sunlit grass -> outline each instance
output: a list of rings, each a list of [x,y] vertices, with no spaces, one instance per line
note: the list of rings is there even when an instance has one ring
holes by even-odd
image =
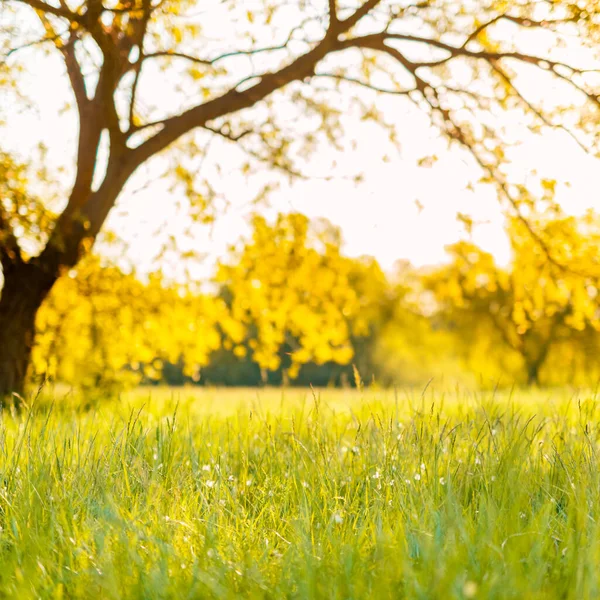
[[[600,477],[597,460],[600,415],[593,393],[555,392],[471,393],[459,390],[442,394],[431,388],[424,392],[380,391],[142,390],[84,412],[73,412],[59,395],[52,409],[40,401],[21,417],[4,416],[0,429],[0,495],[0,597],[175,598],[592,598],[600,596]]]

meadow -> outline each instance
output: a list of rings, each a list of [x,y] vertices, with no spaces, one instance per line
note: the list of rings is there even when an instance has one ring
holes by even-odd
[[[554,598],[595,598],[600,596],[600,478],[598,464],[600,417],[595,392],[569,390],[480,392],[456,389],[443,392],[432,386],[425,390],[356,390],[144,389],[79,410],[74,399],[39,397],[20,415],[3,414],[0,425],[0,597],[29,598]]]

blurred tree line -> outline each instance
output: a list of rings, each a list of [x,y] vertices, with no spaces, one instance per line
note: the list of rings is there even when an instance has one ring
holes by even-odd
[[[325,220],[311,221],[301,214],[283,214],[272,223],[261,217],[254,218],[251,236],[233,247],[217,267],[210,294],[194,284],[177,285],[157,273],[142,279],[92,255],[58,281],[38,316],[32,376],[47,376],[78,387],[92,389],[154,383],[240,386],[281,385],[343,386],[364,383],[411,385],[422,384],[434,376],[485,386],[521,384],[592,384],[600,378],[600,266],[597,249],[600,244],[600,219],[593,212],[577,218],[558,215],[538,219],[535,225],[552,247],[532,243],[526,224],[516,218],[507,225],[514,256],[509,266],[501,268],[491,255],[467,240],[448,247],[448,263],[420,270],[399,262],[394,273],[386,275],[372,257],[350,258],[343,254],[341,232]]]

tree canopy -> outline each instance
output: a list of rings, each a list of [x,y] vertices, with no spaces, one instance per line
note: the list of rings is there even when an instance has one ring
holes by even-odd
[[[468,355],[486,355],[493,361],[509,360],[516,355],[522,364],[529,383],[539,383],[540,373],[552,351],[560,346],[564,357],[568,356],[564,344],[586,354],[586,333],[595,338],[600,330],[600,307],[598,295],[600,280],[597,258],[600,228],[597,214],[589,213],[582,218],[566,217],[541,222],[537,226],[551,240],[553,255],[560,258],[559,265],[549,261],[543,251],[533,243],[519,221],[513,221],[509,230],[514,256],[509,268],[499,267],[491,255],[470,242],[463,241],[450,248],[452,262],[426,276],[426,287],[433,291],[443,314],[457,332],[463,348]]]
[[[343,134],[338,106],[351,106],[365,118],[383,121],[374,99],[350,93],[353,86],[400,97],[420,107],[452,142],[469,149],[485,176],[493,179],[514,207],[528,201],[528,192],[512,182],[505,167],[505,146],[511,142],[511,123],[501,115],[516,108],[534,131],[547,127],[561,128],[589,150],[598,151],[598,97],[597,44],[600,37],[596,3],[523,1],[514,3],[492,0],[483,3],[436,1],[399,3],[377,0],[351,3],[265,0],[251,7],[230,1],[204,6],[189,0],[72,1],[4,0],[2,12],[5,81],[18,82],[21,73],[40,51],[58,54],[63,61],[79,123],[79,138],[72,189],[56,204],[57,223],[47,222],[43,229],[49,241],[42,255],[54,254],[54,260],[73,264],[83,239],[94,239],[128,178],[143,163],[194,130],[229,140],[248,152],[250,166],[265,162],[293,176],[301,174],[302,159],[324,140],[337,144]],[[202,216],[211,198],[211,186],[181,164],[172,171]],[[530,77],[554,86],[556,99],[538,97],[525,80]],[[187,137],[185,149],[203,153],[202,136]],[[14,223],[14,205],[4,203],[3,229]],[[339,96],[352,98],[352,102],[339,105]],[[156,94],[158,88],[169,88],[170,94]]]

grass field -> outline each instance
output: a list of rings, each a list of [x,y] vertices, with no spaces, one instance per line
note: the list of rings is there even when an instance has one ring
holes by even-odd
[[[500,393],[437,392],[432,387],[422,392],[225,390],[141,390],[86,411],[75,411],[60,396],[52,408],[40,401],[20,417],[3,416],[0,429],[0,597],[43,598],[586,598],[600,598],[600,479],[598,460],[600,415],[594,393],[560,391]]]

